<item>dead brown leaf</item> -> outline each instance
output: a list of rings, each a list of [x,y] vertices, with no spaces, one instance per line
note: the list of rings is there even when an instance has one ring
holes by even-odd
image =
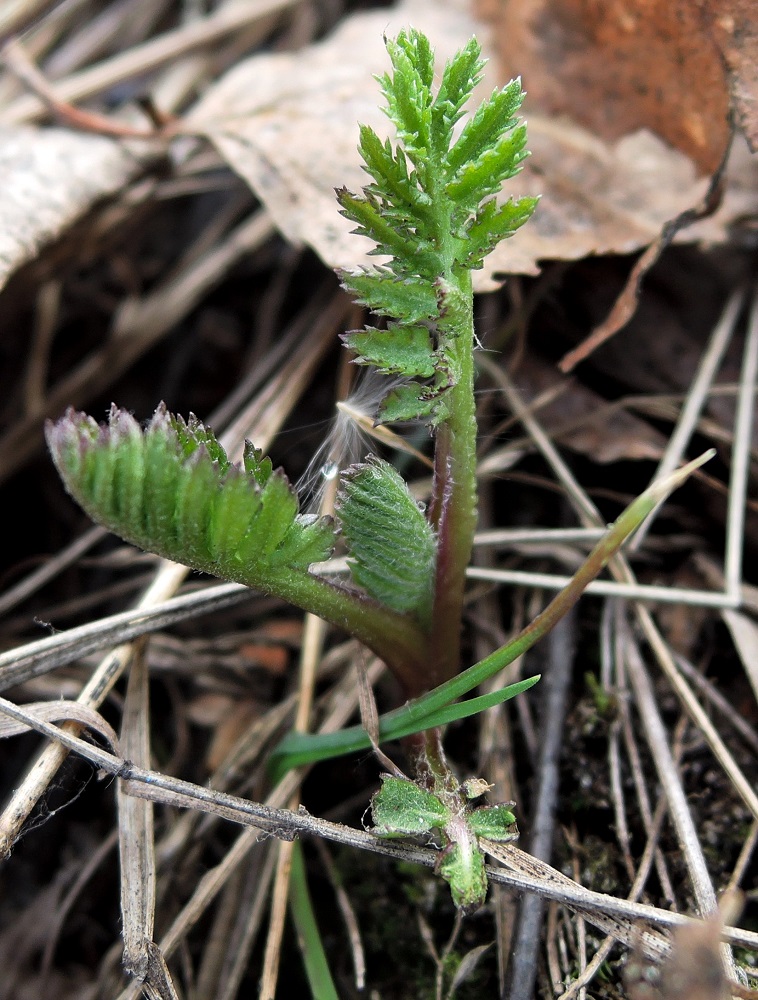
[[[536,415],[547,432],[557,441],[576,452],[590,456],[599,463],[611,463],[624,459],[660,460],[666,439],[644,421],[623,409],[611,406],[598,395],[575,379],[563,376],[533,353],[527,351],[512,378],[526,403],[530,403],[557,387],[561,388],[560,395],[552,395],[550,400],[536,411]]]
[[[501,72],[505,78],[521,71],[533,108],[552,116],[565,115],[609,142],[645,127],[672,147],[685,153],[703,173],[713,173],[722,157],[728,141],[729,86],[718,45],[709,28],[717,11],[732,6],[724,3],[694,3],[688,0],[519,0],[507,2],[487,0],[484,12],[492,19]],[[723,34],[733,38],[724,25]]]
[[[351,225],[337,214],[333,189],[342,183],[354,191],[367,181],[356,151],[358,121],[387,134],[388,123],[378,108],[381,93],[373,75],[387,69],[383,37],[410,23],[430,35],[441,64],[474,33],[487,49],[486,28],[457,3],[407,0],[389,12],[360,13],[344,20],[330,37],[299,52],[256,55],[239,63],[207,91],[186,120],[191,129],[205,133],[271,212],[279,229],[294,243],[310,245],[330,267],[370,263],[368,241],[350,233]],[[496,288],[499,273],[536,273],[543,259],[577,259],[591,254],[630,253],[653,242],[666,222],[700,201],[708,181],[699,175],[698,162],[645,128],[608,139],[584,124],[539,111],[539,94],[528,93],[526,106],[532,155],[524,171],[508,185],[508,195],[541,193],[542,199],[532,223],[495,249],[475,278],[478,291]],[[758,211],[756,167],[751,165],[748,178],[729,190],[721,213],[687,232],[687,239],[725,240],[730,219]],[[521,50],[511,69],[531,79],[530,51]],[[697,132],[694,120],[688,127],[693,149]],[[482,87],[488,93],[494,81],[490,71]],[[725,131],[712,146],[723,152]],[[571,95],[571,86],[561,81],[561,88]]]

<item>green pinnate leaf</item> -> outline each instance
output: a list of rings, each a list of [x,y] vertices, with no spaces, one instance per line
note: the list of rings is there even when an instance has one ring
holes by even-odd
[[[209,519],[209,550],[221,557],[239,560],[242,542],[249,530],[251,520],[258,520],[250,513],[260,509],[262,502],[262,496],[251,493],[248,475],[235,466],[231,466],[224,478],[222,487],[216,487]]]
[[[406,836],[423,835],[444,827],[450,819],[450,811],[436,795],[411,781],[386,774],[381,774],[382,786],[372,799],[371,806],[374,831],[384,836]]]
[[[431,105],[432,101],[431,90],[434,74],[434,57],[429,41],[423,34],[413,30],[400,32],[396,40],[387,40],[387,47],[394,70],[393,75],[385,74],[379,78],[387,103],[387,115],[396,126],[406,151],[417,167],[425,167],[427,154],[430,144]]]
[[[517,839],[519,835],[515,817],[511,809],[514,803],[504,803],[493,806],[484,806],[472,811],[468,818],[471,828],[478,837],[484,837],[496,842],[509,842]]]
[[[390,255],[394,259],[389,266],[394,270],[399,262],[401,271],[405,269],[405,261],[415,258],[417,266],[433,264],[435,258],[431,254],[420,251],[419,243],[414,234],[406,228],[398,227],[395,220],[390,219],[387,209],[380,205],[371,193],[362,198],[352,194],[344,188],[337,191],[337,196],[344,216],[358,224],[355,233],[369,237],[377,245],[370,253]]]
[[[221,482],[219,475],[205,445],[201,444],[176,470],[176,510],[175,517],[177,529],[176,540],[183,561],[194,567],[204,568],[218,561],[212,554],[211,541],[212,527],[211,523]],[[148,483],[145,490],[151,491]]]
[[[350,566],[353,580],[373,597],[394,610],[414,614],[422,625],[427,625],[431,611],[436,551],[435,535],[404,482],[391,465],[371,455],[367,462],[352,467],[343,473],[337,501],[337,508],[350,556]]]
[[[480,46],[474,38],[446,64],[434,96],[434,56],[427,39],[412,28],[386,43],[393,71],[378,78],[386,100],[386,113],[397,129],[397,141],[383,140],[369,127],[361,126],[359,150],[372,181],[358,195],[343,189],[337,192],[343,215],[358,225],[354,231],[373,240],[373,252],[390,258],[374,271],[341,274],[344,285],[374,312],[402,327],[428,326],[435,375],[430,375],[425,345],[422,364],[417,349],[425,339],[415,330],[408,335],[412,350],[394,352],[395,337],[374,336],[368,331],[347,337],[347,343],[359,354],[359,363],[372,364],[385,373],[404,375],[410,379],[432,379],[432,387],[415,382],[392,391],[379,409],[382,421],[423,419],[436,426],[452,412],[441,404],[442,395],[458,383],[466,348],[454,340],[473,341],[471,270],[480,267],[486,254],[504,237],[512,234],[530,215],[535,203],[527,198],[500,208],[493,201],[504,180],[516,173],[525,156],[526,129],[516,117],[524,96],[518,79],[492,94],[467,121],[454,141],[454,130],[484,69]],[[451,295],[436,294],[445,287]]]
[[[446,188],[447,194],[456,202],[473,210],[482,200],[495,194],[499,191],[503,181],[515,175],[521,169],[520,164],[529,156],[525,149],[526,135],[526,126],[520,125],[502,137],[494,146],[484,149],[477,158],[464,164],[457,172]]]
[[[263,454],[262,449],[256,449],[250,441],[246,441],[244,448],[243,466],[246,472],[251,475],[259,486],[263,487],[271,475],[273,470],[271,459]]]
[[[481,267],[485,258],[500,241],[513,235],[532,215],[540,199],[533,197],[524,197],[516,200],[510,199],[502,205],[493,200],[484,204],[475,217],[470,220],[467,229],[468,240],[466,266],[472,269]]]
[[[499,91],[494,91],[488,100],[481,104],[474,115],[464,126],[461,134],[446,156],[445,169],[449,181],[453,180],[458,171],[467,164],[477,161],[484,152],[495,147],[502,137],[519,124],[516,115],[523,102],[524,94],[521,88],[521,81],[517,78]]]
[[[298,501],[285,474],[280,470],[275,470],[267,480],[261,491],[261,510],[255,521],[251,526],[245,539],[241,544],[240,558],[245,559],[245,553],[249,552],[250,561],[268,562],[276,551],[286,535],[289,528],[293,525],[299,509]]]
[[[356,296],[359,302],[380,315],[387,315],[411,323],[433,319],[437,313],[437,298],[433,287],[416,277],[398,278],[384,268],[373,271],[349,272],[341,271],[339,275],[345,288]]]
[[[58,423],[47,423],[46,434],[51,453],[68,490],[92,518],[135,545],[203,571],[278,593],[271,580],[282,570],[306,573],[309,564],[330,557],[335,533],[328,519],[300,519],[297,499],[282,472],[272,472],[270,460],[250,446],[246,450],[244,470],[232,464],[210,430],[194,417],[186,421],[169,414],[161,404],[143,433],[130,414],[113,407],[107,425],[100,427],[89,417],[71,410]]]
[[[409,173],[406,157],[402,149],[393,150],[389,140],[382,141],[370,126],[361,125],[360,130],[359,151],[364,161],[364,168],[374,178],[375,184],[369,186],[368,190],[395,210],[395,216],[404,213],[408,221],[417,224],[422,220],[431,221],[432,198],[419,187],[415,173]]]
[[[431,378],[435,373],[437,361],[429,332],[426,327],[393,324],[386,330],[368,328],[364,331],[355,331],[343,336],[344,343],[356,354],[355,362],[359,364],[371,364],[383,372],[390,374],[396,373],[422,378]]]
[[[199,449],[203,447],[209,459],[216,464],[220,473],[224,474],[231,464],[223,448],[217,440],[211,429],[206,427],[193,413],[186,422],[180,415],[168,415],[169,421],[185,456],[189,457]],[[120,413],[126,412],[116,410]]]
[[[300,566],[307,566],[326,560],[331,556],[334,546],[334,527],[331,519],[312,515],[297,515],[272,557],[273,565]]]
[[[481,48],[476,39],[472,38],[463,49],[459,50],[445,66],[437,97],[432,108],[432,145],[436,155],[441,158],[447,153],[452,139],[453,128],[463,114],[463,109],[474,88],[481,78],[484,62],[481,57]]]
[[[110,491],[111,508],[114,516],[122,519],[134,530],[141,530],[144,524],[143,504],[144,457],[139,426],[129,414],[117,411],[115,407],[111,410],[112,419],[119,424],[120,443],[118,447],[111,450],[112,472],[112,481]]]

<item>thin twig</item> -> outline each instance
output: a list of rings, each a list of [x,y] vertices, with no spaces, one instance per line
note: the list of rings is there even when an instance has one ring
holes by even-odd
[[[320,836],[339,843],[428,867],[435,867],[440,853],[433,849],[394,843],[368,832],[314,817],[302,809],[295,812],[258,803],[139,767],[32,715],[5,699],[0,699],[0,711],[79,754],[99,768],[126,783],[128,793],[182,808],[199,809],[286,839],[302,834]],[[691,918],[643,904],[635,903],[586,889],[544,863],[509,844],[498,844],[482,839],[486,851],[509,865],[510,871],[487,866],[487,873],[493,880],[522,891],[532,891],[580,910],[590,922],[602,926],[609,921],[644,921],[658,927],[671,928],[693,923]],[[723,940],[758,948],[758,933],[726,926],[722,933]],[[666,941],[642,932],[641,940],[658,953],[668,951]],[[626,928],[619,925],[618,930],[622,940],[631,941],[631,924]],[[289,796],[293,787],[284,782],[281,790]]]

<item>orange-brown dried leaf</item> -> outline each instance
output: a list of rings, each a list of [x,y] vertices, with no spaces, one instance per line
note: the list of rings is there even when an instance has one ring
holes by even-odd
[[[608,141],[646,127],[692,159],[702,173],[712,173],[719,164],[729,139],[729,83],[713,27],[719,22],[722,44],[731,40],[734,63],[747,61],[729,29],[730,15],[723,12],[743,6],[737,3],[694,3],[690,0],[506,0],[480,2],[480,11],[494,21],[502,77],[521,72],[531,108],[552,115],[566,115]],[[752,20],[745,11],[744,20]]]

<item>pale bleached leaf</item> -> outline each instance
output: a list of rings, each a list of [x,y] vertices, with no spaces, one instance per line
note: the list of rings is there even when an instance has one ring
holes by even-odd
[[[0,128],[0,288],[4,285],[11,273],[38,255],[40,249],[60,236],[99,200],[113,194],[144,169],[145,143],[138,153],[124,143],[113,139],[56,128],[45,129],[22,126]]]

